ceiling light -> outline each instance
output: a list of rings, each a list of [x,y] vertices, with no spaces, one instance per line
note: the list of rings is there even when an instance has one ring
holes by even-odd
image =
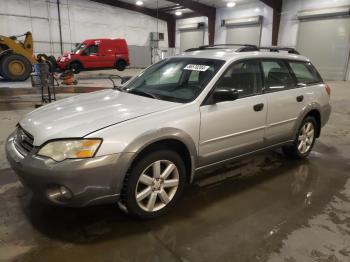
[[[229,2],[225,5],[229,8],[231,8],[235,6],[237,4],[234,2]]]
[[[141,6],[143,5],[143,2],[141,1],[136,1],[136,5]]]
[[[180,11],[176,11],[175,14],[177,16],[181,16],[182,14],[182,12]]]

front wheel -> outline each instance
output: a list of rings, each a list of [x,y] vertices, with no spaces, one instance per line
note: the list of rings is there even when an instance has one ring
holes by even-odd
[[[135,165],[127,176],[125,182],[122,194],[122,202],[130,214],[139,218],[144,219],[156,218],[164,214],[173,207],[183,192],[186,181],[186,172],[184,164],[180,156],[176,153],[172,151],[164,149],[153,152],[136,161]]]
[[[283,150],[286,155],[296,159],[301,159],[307,157],[310,153],[314,145],[316,138],[317,123],[314,117],[309,116],[304,119],[299,129],[295,140],[293,144],[294,145],[283,147]]]
[[[75,74],[79,74],[81,72],[82,68],[81,64],[77,62],[74,62],[69,65],[69,69]]]

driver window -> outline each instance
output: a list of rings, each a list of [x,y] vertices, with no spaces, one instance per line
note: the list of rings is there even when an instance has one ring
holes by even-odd
[[[98,53],[98,45],[94,44],[96,45],[92,45],[87,48],[86,48],[85,52],[87,55],[96,54]]]
[[[239,98],[251,96],[261,93],[262,87],[262,82],[260,70],[259,62],[255,60],[247,60],[243,61],[237,62],[230,66],[226,71],[217,84],[217,88],[227,88],[236,89],[239,94]]]

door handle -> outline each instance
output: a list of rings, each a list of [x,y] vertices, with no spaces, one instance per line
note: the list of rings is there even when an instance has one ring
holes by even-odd
[[[256,112],[261,111],[262,111],[263,107],[264,109],[264,105],[265,104],[262,103],[254,105],[254,108],[253,106],[254,111],[258,111]]]
[[[304,96],[302,95],[296,97],[297,102],[302,102],[304,98]]]

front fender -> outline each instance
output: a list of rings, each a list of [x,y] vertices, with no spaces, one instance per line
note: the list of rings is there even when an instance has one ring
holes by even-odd
[[[184,144],[189,152],[191,159],[191,168],[192,166],[191,175],[191,182],[194,174],[195,167],[197,166],[197,150],[196,145],[191,136],[184,131],[176,128],[165,127],[165,128],[154,129],[142,134],[132,141],[124,150],[124,152],[134,152],[133,156],[130,160],[129,167],[132,162],[140,152],[152,144],[164,140],[176,140]]]
[[[195,169],[197,162],[197,150],[194,142],[190,135],[183,131],[175,128],[159,128],[144,133],[135,138],[132,142],[127,145],[121,154],[116,165],[116,174],[113,179],[112,193],[121,192],[123,184],[121,181],[124,181],[126,175],[136,157],[146,148],[152,144],[164,140],[171,139],[176,140],[183,143],[187,148],[190,154],[191,162],[191,167],[190,182],[192,182],[194,177]]]

